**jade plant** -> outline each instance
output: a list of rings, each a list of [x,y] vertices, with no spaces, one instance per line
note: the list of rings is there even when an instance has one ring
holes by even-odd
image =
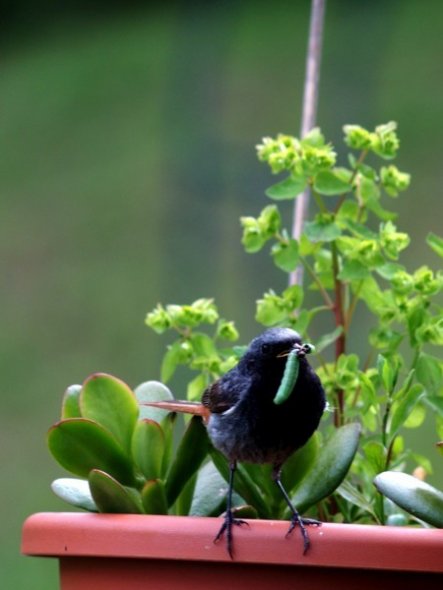
[[[315,364],[330,403],[330,419],[323,420],[322,430],[288,462],[285,477],[294,480],[291,488],[294,504],[324,520],[386,524],[396,519],[409,523],[408,516],[397,508],[377,491],[373,480],[384,471],[407,472],[419,465],[425,474],[433,473],[431,458],[419,454],[405,442],[405,429],[422,427],[427,414],[432,414],[438,438],[443,438],[443,365],[435,350],[443,344],[443,314],[437,298],[443,286],[443,274],[423,265],[410,272],[399,260],[412,238],[396,227],[396,213],[389,207],[410,185],[410,176],[393,165],[400,144],[395,123],[391,122],[369,130],[355,124],[343,127],[347,158],[337,164],[337,152],[317,127],[301,139],[286,135],[265,138],[257,148],[259,160],[269,165],[272,173],[285,176],[265,191],[272,203],[265,206],[258,215],[241,217],[243,247],[249,254],[268,248],[274,264],[290,277],[281,293],[271,289],[257,300],[255,318],[262,326],[289,326],[316,345]],[[199,299],[189,305],[159,305],[146,316],[146,324],[159,334],[174,330],[177,338],[168,347],[161,366],[161,381],[168,382],[181,364],[195,373],[186,388],[189,400],[198,400],[207,385],[234,365],[243,351],[235,324],[221,317],[213,299]],[[244,466],[235,488],[241,497],[265,514],[271,492],[266,486],[266,467]],[[285,228],[286,202],[293,201],[309,187],[316,210],[306,222],[299,240]],[[337,463],[346,454],[345,466],[333,486],[317,494],[308,481],[317,472],[319,487],[335,465],[330,456],[325,465],[320,462],[330,448]],[[438,257],[443,257],[443,239],[431,232],[425,240]],[[370,325],[366,330],[357,320],[360,308],[369,311]],[[295,270],[302,265],[307,284],[294,283]],[[212,460],[225,478],[228,472],[213,450]],[[360,346],[357,352],[348,348],[351,337]],[[340,483],[356,451],[348,477]],[[339,436],[349,439],[333,447]],[[357,451],[358,423],[362,432]],[[305,498],[303,490],[313,495]]]
[[[177,415],[144,404],[154,401],[173,399],[170,390],[160,382],[150,381],[142,384],[133,391],[118,378],[106,374],[93,374],[81,385],[68,387],[63,399],[61,420],[52,426],[48,433],[48,443],[51,453],[61,466],[78,477],[56,479],[51,488],[60,498],[77,507],[96,512],[119,513],[195,515],[219,516],[223,511],[225,505],[229,468],[225,457],[212,447],[200,416],[195,416],[190,419],[174,451],[173,430]],[[359,431],[358,425],[348,425],[337,431],[321,450],[316,436],[285,465],[284,482],[304,510],[333,491],[345,476],[356,450]],[[276,518],[285,516],[285,506],[263,470],[253,466],[243,466],[239,469],[236,502],[236,510],[249,517]]]
[[[107,374],[93,374],[81,385],[75,385],[68,388],[63,399],[61,420],[51,427],[48,433],[49,449],[57,461],[66,469],[80,478],[65,478],[54,480],[52,490],[61,498],[78,507],[93,511],[125,513],[188,514],[191,509],[192,492],[196,474],[208,451],[208,439],[200,418],[196,417],[189,422],[177,449],[173,449],[173,432],[176,415],[142,405],[147,401],[172,398],[170,391],[163,384],[153,381],[144,383],[133,391],[119,379]]]

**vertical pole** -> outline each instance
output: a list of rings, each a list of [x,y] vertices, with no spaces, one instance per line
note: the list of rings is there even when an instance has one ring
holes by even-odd
[[[300,136],[303,137],[315,126],[318,101],[318,92],[322,46],[323,30],[326,0],[312,0],[311,8],[310,25],[307,54],[302,115],[301,129]],[[292,235],[295,239],[299,240],[301,236],[304,222],[308,214],[310,194],[309,187],[295,201],[294,213],[292,231]],[[297,284],[302,285],[303,281],[303,267],[298,265],[297,269],[290,274],[289,281],[290,285]]]

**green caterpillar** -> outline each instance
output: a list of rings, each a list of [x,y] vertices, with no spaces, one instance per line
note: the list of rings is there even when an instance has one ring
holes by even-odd
[[[300,352],[307,354],[311,353],[314,349],[314,346],[309,344],[305,344],[300,348],[295,348],[288,354],[284,372],[280,385],[273,401],[278,406],[288,399],[297,381],[299,372],[299,356]]]

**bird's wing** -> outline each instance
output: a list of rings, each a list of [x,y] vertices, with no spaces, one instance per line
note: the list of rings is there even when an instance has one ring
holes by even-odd
[[[202,398],[202,403],[204,407],[208,408],[211,413],[222,413],[233,407],[237,402],[239,398],[237,391],[233,388],[226,387],[226,384],[220,379],[208,387],[204,392]]]

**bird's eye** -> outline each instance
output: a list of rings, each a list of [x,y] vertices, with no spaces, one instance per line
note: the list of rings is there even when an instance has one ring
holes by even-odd
[[[262,344],[261,348],[261,352],[265,354],[269,353],[270,349],[270,345],[265,343],[266,344]]]

